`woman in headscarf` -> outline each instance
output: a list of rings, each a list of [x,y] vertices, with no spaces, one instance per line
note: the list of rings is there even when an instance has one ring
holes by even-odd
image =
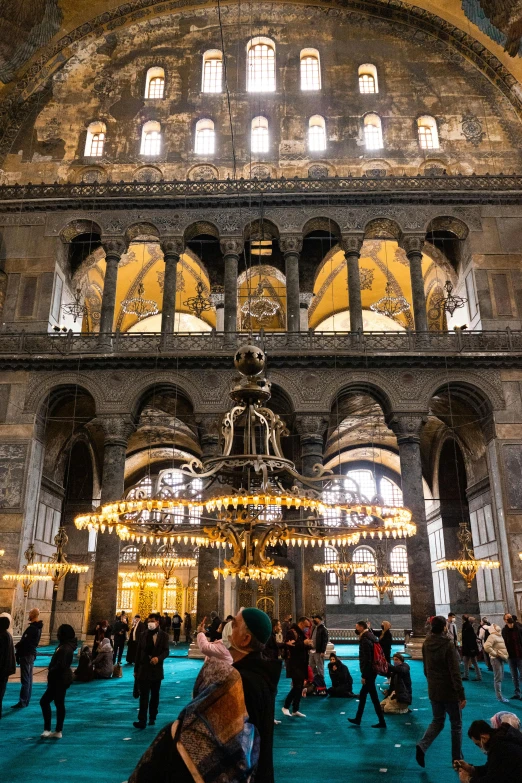
[[[378,637],[386,660],[388,664],[391,664],[391,651],[393,640],[391,629],[391,623],[385,620],[381,624],[381,631],[374,631],[374,635]]]
[[[184,708],[175,722],[167,725],[159,734],[140,760],[127,783],[194,783],[220,783],[225,780],[229,783],[250,783],[253,778],[259,754],[259,736],[256,728],[248,722],[240,673],[227,663],[218,659],[211,659],[202,668],[196,681],[194,699]]]
[[[504,723],[511,725],[514,729],[520,730],[520,725],[521,725],[519,717],[515,714],[510,712],[502,711],[495,714],[490,720],[492,728],[498,729]]]
[[[78,662],[78,665],[74,673],[74,680],[77,682],[91,682],[94,677],[94,672],[90,647],[86,645],[81,649]]]
[[[232,657],[229,651],[230,647],[230,638],[232,631],[232,624],[229,622],[224,625],[219,639],[212,642],[209,641],[204,631],[205,628],[206,616],[198,626],[197,643],[200,650],[206,657],[206,661],[212,658],[220,659],[232,666]]]
[[[342,697],[347,698],[356,697],[352,691],[353,687],[353,680],[348,668],[333,652],[329,657],[328,670],[332,685],[327,692],[329,697]]]
[[[103,638],[99,644],[96,657],[93,663],[94,673],[96,679],[108,679],[112,677],[113,671],[113,651],[109,638]]]

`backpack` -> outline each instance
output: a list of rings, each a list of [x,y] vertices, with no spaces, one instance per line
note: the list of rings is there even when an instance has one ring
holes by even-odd
[[[313,678],[312,682],[314,687],[314,695],[322,696],[323,695],[327,695],[327,691],[326,684],[324,679],[321,675],[317,674]]]
[[[380,643],[375,642],[373,646],[373,655],[372,668],[376,675],[381,675],[386,676],[388,672],[388,663],[385,657]]]
[[[118,663],[114,665],[112,677],[115,678],[120,678],[123,676],[122,672],[122,668],[121,664]]]

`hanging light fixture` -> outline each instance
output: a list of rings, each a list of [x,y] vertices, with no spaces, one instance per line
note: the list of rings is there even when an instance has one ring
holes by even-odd
[[[122,310],[127,314],[136,316],[140,322],[143,319],[157,314],[159,311],[157,303],[153,300],[144,298],[145,290],[143,283],[141,281],[137,288],[137,296],[123,300],[121,304]]]
[[[55,592],[59,584],[68,573],[80,574],[85,573],[89,570],[89,565],[84,565],[74,564],[67,561],[66,555],[64,549],[68,542],[68,537],[64,527],[60,527],[58,532],[54,539],[57,550],[48,562],[33,562],[27,565],[27,570],[32,574],[47,576],[53,581]]]
[[[139,558],[140,565],[147,567],[161,567],[166,586],[168,586],[170,580],[173,576],[176,569],[186,567],[195,567],[197,564],[197,559],[188,557],[178,557],[171,544],[167,543],[162,552],[152,556],[144,555]]]
[[[366,573],[358,577],[358,584],[368,585],[372,585],[382,599],[386,593],[391,601],[392,600],[394,591],[403,588],[407,585],[407,576],[395,574],[390,574],[386,567],[387,558],[385,549],[377,546],[375,555],[376,563],[375,573],[370,574]],[[368,563],[362,563],[366,570],[368,570]]]
[[[213,306],[211,299],[205,296],[205,287],[202,281],[198,280],[196,287],[196,296],[190,298],[182,303],[188,308],[190,312],[198,318],[201,318],[202,313],[211,310]]]
[[[439,296],[434,296],[432,300],[432,308],[438,311],[439,315],[447,311],[452,317],[456,310],[464,307],[468,300],[465,298],[453,294],[454,287],[450,280],[447,280],[444,286],[445,294],[439,294]]]
[[[35,555],[34,545],[32,543],[25,552],[26,563],[20,573],[8,573],[3,575],[3,580],[7,582],[17,583],[21,585],[25,597],[28,596],[31,586],[38,581],[51,581],[51,576],[46,575],[32,574],[26,569],[33,563]],[[5,550],[0,550],[0,555],[3,555]]]
[[[61,309],[63,314],[72,316],[75,324],[77,320],[82,320],[88,313],[88,309],[85,304],[81,301],[82,295],[81,289],[77,288],[73,301],[62,305]]]
[[[491,570],[500,568],[500,562],[486,559],[476,559],[474,555],[472,543],[472,534],[466,522],[462,522],[459,526],[460,529],[457,538],[461,544],[460,557],[453,560],[443,560],[437,563],[438,568],[444,570],[457,570],[467,583],[467,588],[471,589],[472,583],[480,569],[486,569]]]
[[[368,564],[361,562],[349,562],[346,557],[343,549],[340,554],[342,560],[326,563],[314,564],[313,568],[317,572],[326,574],[334,572],[343,585],[343,589],[346,590],[348,583],[355,573],[366,570]]]
[[[247,300],[240,308],[243,314],[256,320],[261,325],[268,323],[273,316],[281,309],[280,303],[273,297],[264,295],[264,288],[269,285],[266,279],[260,279],[253,295],[249,296]]]
[[[385,295],[374,303],[370,305],[370,309],[373,311],[394,319],[404,312],[410,309],[410,305],[404,296],[394,296],[393,293],[392,284],[388,281],[385,288]]]

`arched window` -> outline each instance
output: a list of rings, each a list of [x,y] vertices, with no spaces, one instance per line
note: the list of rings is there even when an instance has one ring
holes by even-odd
[[[202,93],[220,93],[222,90],[222,73],[223,69],[222,52],[218,50],[210,50],[204,53],[203,60]]]
[[[308,140],[309,151],[324,151],[326,148],[326,134],[325,121],[323,117],[319,115],[314,115],[309,119]]]
[[[356,572],[354,578],[355,582],[354,587],[354,595],[355,603],[379,603],[378,591],[370,584],[360,584],[360,577],[366,574],[370,574],[375,573],[376,569],[375,557],[373,550],[365,546],[361,546],[354,550],[352,561],[355,563],[361,563],[365,564],[365,568]]]
[[[365,146],[367,150],[377,150],[383,148],[382,129],[381,118],[376,114],[365,114],[364,121],[364,134]]]
[[[327,603],[334,602],[330,599],[339,599],[339,581],[337,573],[334,571],[329,571],[326,573],[325,596],[326,594]],[[335,563],[339,561],[339,555],[337,549],[331,546],[325,546],[324,551],[324,560],[325,564]]]
[[[106,128],[105,123],[98,121],[90,123],[87,129],[87,134],[84,155],[90,157],[101,157],[103,153],[106,134]]]
[[[377,70],[375,66],[371,64],[364,64],[359,67],[358,71],[359,79],[359,89],[361,94],[373,94],[378,93],[378,85]]]
[[[390,557],[390,570],[392,574],[406,577],[406,582],[404,587],[394,589],[393,594],[395,603],[410,603],[409,575],[408,568],[407,550],[405,545],[397,545],[391,550]]]
[[[141,148],[140,151],[142,155],[152,156],[159,155],[161,151],[161,127],[159,122],[155,121],[149,121],[144,124],[142,130]]]
[[[426,150],[437,149],[439,148],[439,142],[437,124],[435,119],[430,116],[424,116],[417,119],[419,144],[421,148]]]
[[[268,92],[275,91],[276,87],[275,72],[275,45],[273,41],[267,38],[261,37],[252,38],[247,45],[247,90],[250,92]]]
[[[387,478],[382,478],[380,484],[380,494],[385,504],[391,506],[403,506],[403,498],[402,491],[396,483]]]
[[[119,561],[120,563],[135,564],[138,562],[139,552],[139,547],[135,545],[131,544],[123,547],[120,551]]]
[[[210,155],[214,154],[215,148],[215,139],[214,122],[208,118],[197,121],[195,133],[195,150],[196,154],[205,155]]]
[[[308,91],[321,89],[321,79],[319,53],[316,49],[302,49],[300,56],[301,89]]]
[[[165,79],[164,69],[160,67],[152,67],[147,71],[145,91],[145,99],[163,99],[164,95]]]
[[[345,484],[347,490],[354,489],[353,482],[355,482],[360,493],[369,501],[377,494],[375,479],[372,471],[363,469],[349,471],[346,475],[347,480]]]
[[[251,151],[254,153],[266,153],[269,149],[269,142],[268,119],[262,116],[258,116],[252,120],[251,129]]]

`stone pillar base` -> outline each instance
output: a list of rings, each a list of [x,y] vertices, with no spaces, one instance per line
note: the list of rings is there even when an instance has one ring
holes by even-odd
[[[205,657],[199,648],[196,642],[191,642],[188,652],[188,658],[197,659],[204,659]]]
[[[425,640],[425,637],[415,637],[411,636],[409,640],[405,642],[405,651],[410,655],[413,660],[422,660],[422,646]]]

